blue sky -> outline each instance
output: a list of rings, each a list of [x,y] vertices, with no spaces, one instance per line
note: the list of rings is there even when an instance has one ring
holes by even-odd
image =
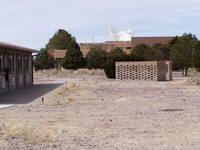
[[[4,1],[0,0],[1,4],[0,9],[0,16],[1,20],[0,27],[0,41],[11,43],[37,49],[45,46],[49,39],[60,28],[65,29],[75,36],[78,42],[91,42],[94,35],[94,42],[101,42],[109,40],[109,36],[108,29],[111,27],[115,27],[121,30],[125,30],[129,28],[129,25],[133,30],[133,36],[170,36],[181,35],[185,32],[190,32],[194,34],[200,39],[200,0],[124,0],[16,0],[18,1],[8,0]]]

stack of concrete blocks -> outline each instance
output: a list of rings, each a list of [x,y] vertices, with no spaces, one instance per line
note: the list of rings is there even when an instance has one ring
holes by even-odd
[[[166,80],[170,80],[168,81],[172,80],[172,62],[170,61],[166,61],[166,71],[167,69],[166,76]]]
[[[171,70],[171,62],[167,61],[138,61],[136,62],[116,62],[116,79],[125,80],[145,80],[162,81],[170,80],[172,79]]]

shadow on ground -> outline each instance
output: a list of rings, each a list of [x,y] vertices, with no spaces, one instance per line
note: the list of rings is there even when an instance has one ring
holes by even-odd
[[[32,86],[20,89],[18,89],[14,91],[12,91],[5,93],[0,94],[0,105],[3,104],[26,104],[31,102],[40,97],[57,88],[63,84],[59,84],[57,83],[55,84],[36,84]]]

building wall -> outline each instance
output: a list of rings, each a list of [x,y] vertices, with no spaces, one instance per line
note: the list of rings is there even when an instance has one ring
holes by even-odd
[[[54,60],[63,59],[64,58],[67,51],[68,50],[48,50],[48,53],[52,56]]]
[[[127,41],[107,41],[104,43],[80,43],[80,49],[84,56],[86,56],[88,52],[89,52],[92,47],[99,46],[103,49],[104,49],[108,52],[113,49],[119,47],[117,48],[121,48],[124,52],[129,53],[131,52],[131,42]]]
[[[139,44],[146,44],[152,46],[154,44],[159,43],[164,44],[168,44],[171,40],[175,38],[176,37],[132,37],[131,40],[131,46],[134,47]]]
[[[92,48],[96,46],[100,46],[101,48],[106,50],[108,53],[111,49],[115,48],[115,46],[110,44],[100,43],[80,43],[80,49],[84,56],[88,55],[87,54],[90,50]]]
[[[166,78],[168,80],[172,80],[172,62],[170,61],[166,61],[166,69],[167,67]]]
[[[80,48],[84,56],[89,52],[90,48],[94,47],[95,46],[100,46],[108,52],[112,49],[117,47],[122,49],[125,53],[129,54],[134,47],[139,44],[147,44],[152,46],[152,45],[157,43],[166,44],[170,42],[174,37],[133,37],[132,36],[131,41],[107,41],[104,43],[80,43]]]
[[[0,92],[10,91],[14,90],[18,88],[25,87],[32,84],[33,83],[32,74],[32,53],[28,52],[18,51],[19,50],[4,49],[0,48],[0,88]]]
[[[139,61],[135,62],[116,62],[116,79],[125,80],[150,80],[159,81],[163,81],[167,80],[166,76],[168,72],[170,72],[172,71],[168,69],[172,69],[171,67],[167,67],[165,66],[169,66],[170,62],[168,61]],[[171,78],[167,79],[169,80],[173,79]]]

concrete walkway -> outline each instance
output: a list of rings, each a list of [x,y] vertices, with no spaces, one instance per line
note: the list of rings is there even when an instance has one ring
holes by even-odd
[[[20,89],[18,89],[14,91],[9,92],[1,94],[0,95],[0,109],[3,105],[18,104],[26,104],[31,102],[42,96],[55,89],[62,85],[62,83],[43,83],[39,84],[35,84],[32,86]]]

